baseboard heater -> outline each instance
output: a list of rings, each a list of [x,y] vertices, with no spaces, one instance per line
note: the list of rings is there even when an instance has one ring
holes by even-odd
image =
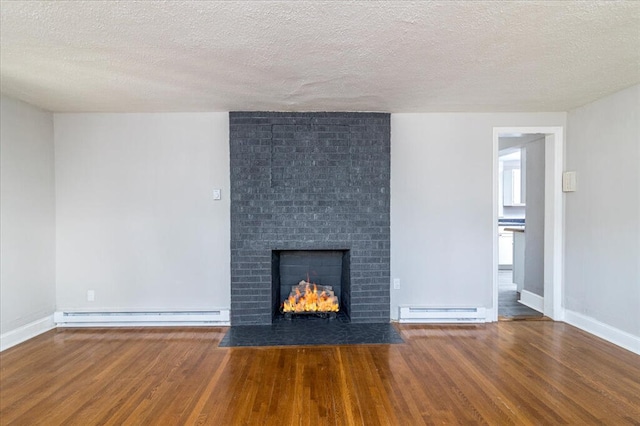
[[[399,322],[404,323],[482,323],[486,322],[486,308],[482,307],[446,307],[442,308],[430,307],[399,307]]]
[[[129,312],[83,312],[63,311],[54,313],[54,321],[58,327],[89,327],[112,326],[178,326],[182,325],[193,326],[207,326],[230,325],[230,317],[228,308],[220,310],[194,311],[159,311]]]

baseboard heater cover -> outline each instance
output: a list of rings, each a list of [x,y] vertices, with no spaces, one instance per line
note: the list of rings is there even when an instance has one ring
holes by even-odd
[[[483,323],[487,321],[487,315],[486,308],[482,307],[444,307],[440,308],[436,307],[399,307],[399,322],[404,323]]]
[[[175,311],[111,312],[113,311],[101,312],[63,311],[54,313],[54,321],[58,327],[109,326],[145,326],[174,325],[207,326],[230,325],[230,316],[228,308],[219,310],[195,311]]]

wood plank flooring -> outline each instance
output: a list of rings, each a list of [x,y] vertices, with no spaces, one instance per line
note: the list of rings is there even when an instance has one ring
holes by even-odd
[[[105,425],[138,424],[161,425],[205,424],[218,425],[400,425],[446,424],[534,425],[640,424],[640,357],[563,323],[536,321],[453,326],[397,325],[405,344],[334,346],[246,348],[217,348],[227,328],[58,329],[0,353],[0,425]]]

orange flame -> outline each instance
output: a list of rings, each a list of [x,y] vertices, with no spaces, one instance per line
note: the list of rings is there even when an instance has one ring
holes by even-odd
[[[319,286],[323,289],[318,292],[318,285],[309,283],[308,281],[301,281],[297,286],[293,287],[289,297],[283,303],[282,308],[283,312],[293,312],[297,313],[306,312],[337,312],[339,309],[338,299],[333,293],[330,287]]]

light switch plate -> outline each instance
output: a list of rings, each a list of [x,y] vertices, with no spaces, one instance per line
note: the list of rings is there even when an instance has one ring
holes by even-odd
[[[572,192],[576,191],[576,172],[574,171],[568,171],[563,173],[562,180],[563,192]]]
[[[213,192],[213,199],[216,200],[221,200],[221,190],[219,189],[214,189]]]

